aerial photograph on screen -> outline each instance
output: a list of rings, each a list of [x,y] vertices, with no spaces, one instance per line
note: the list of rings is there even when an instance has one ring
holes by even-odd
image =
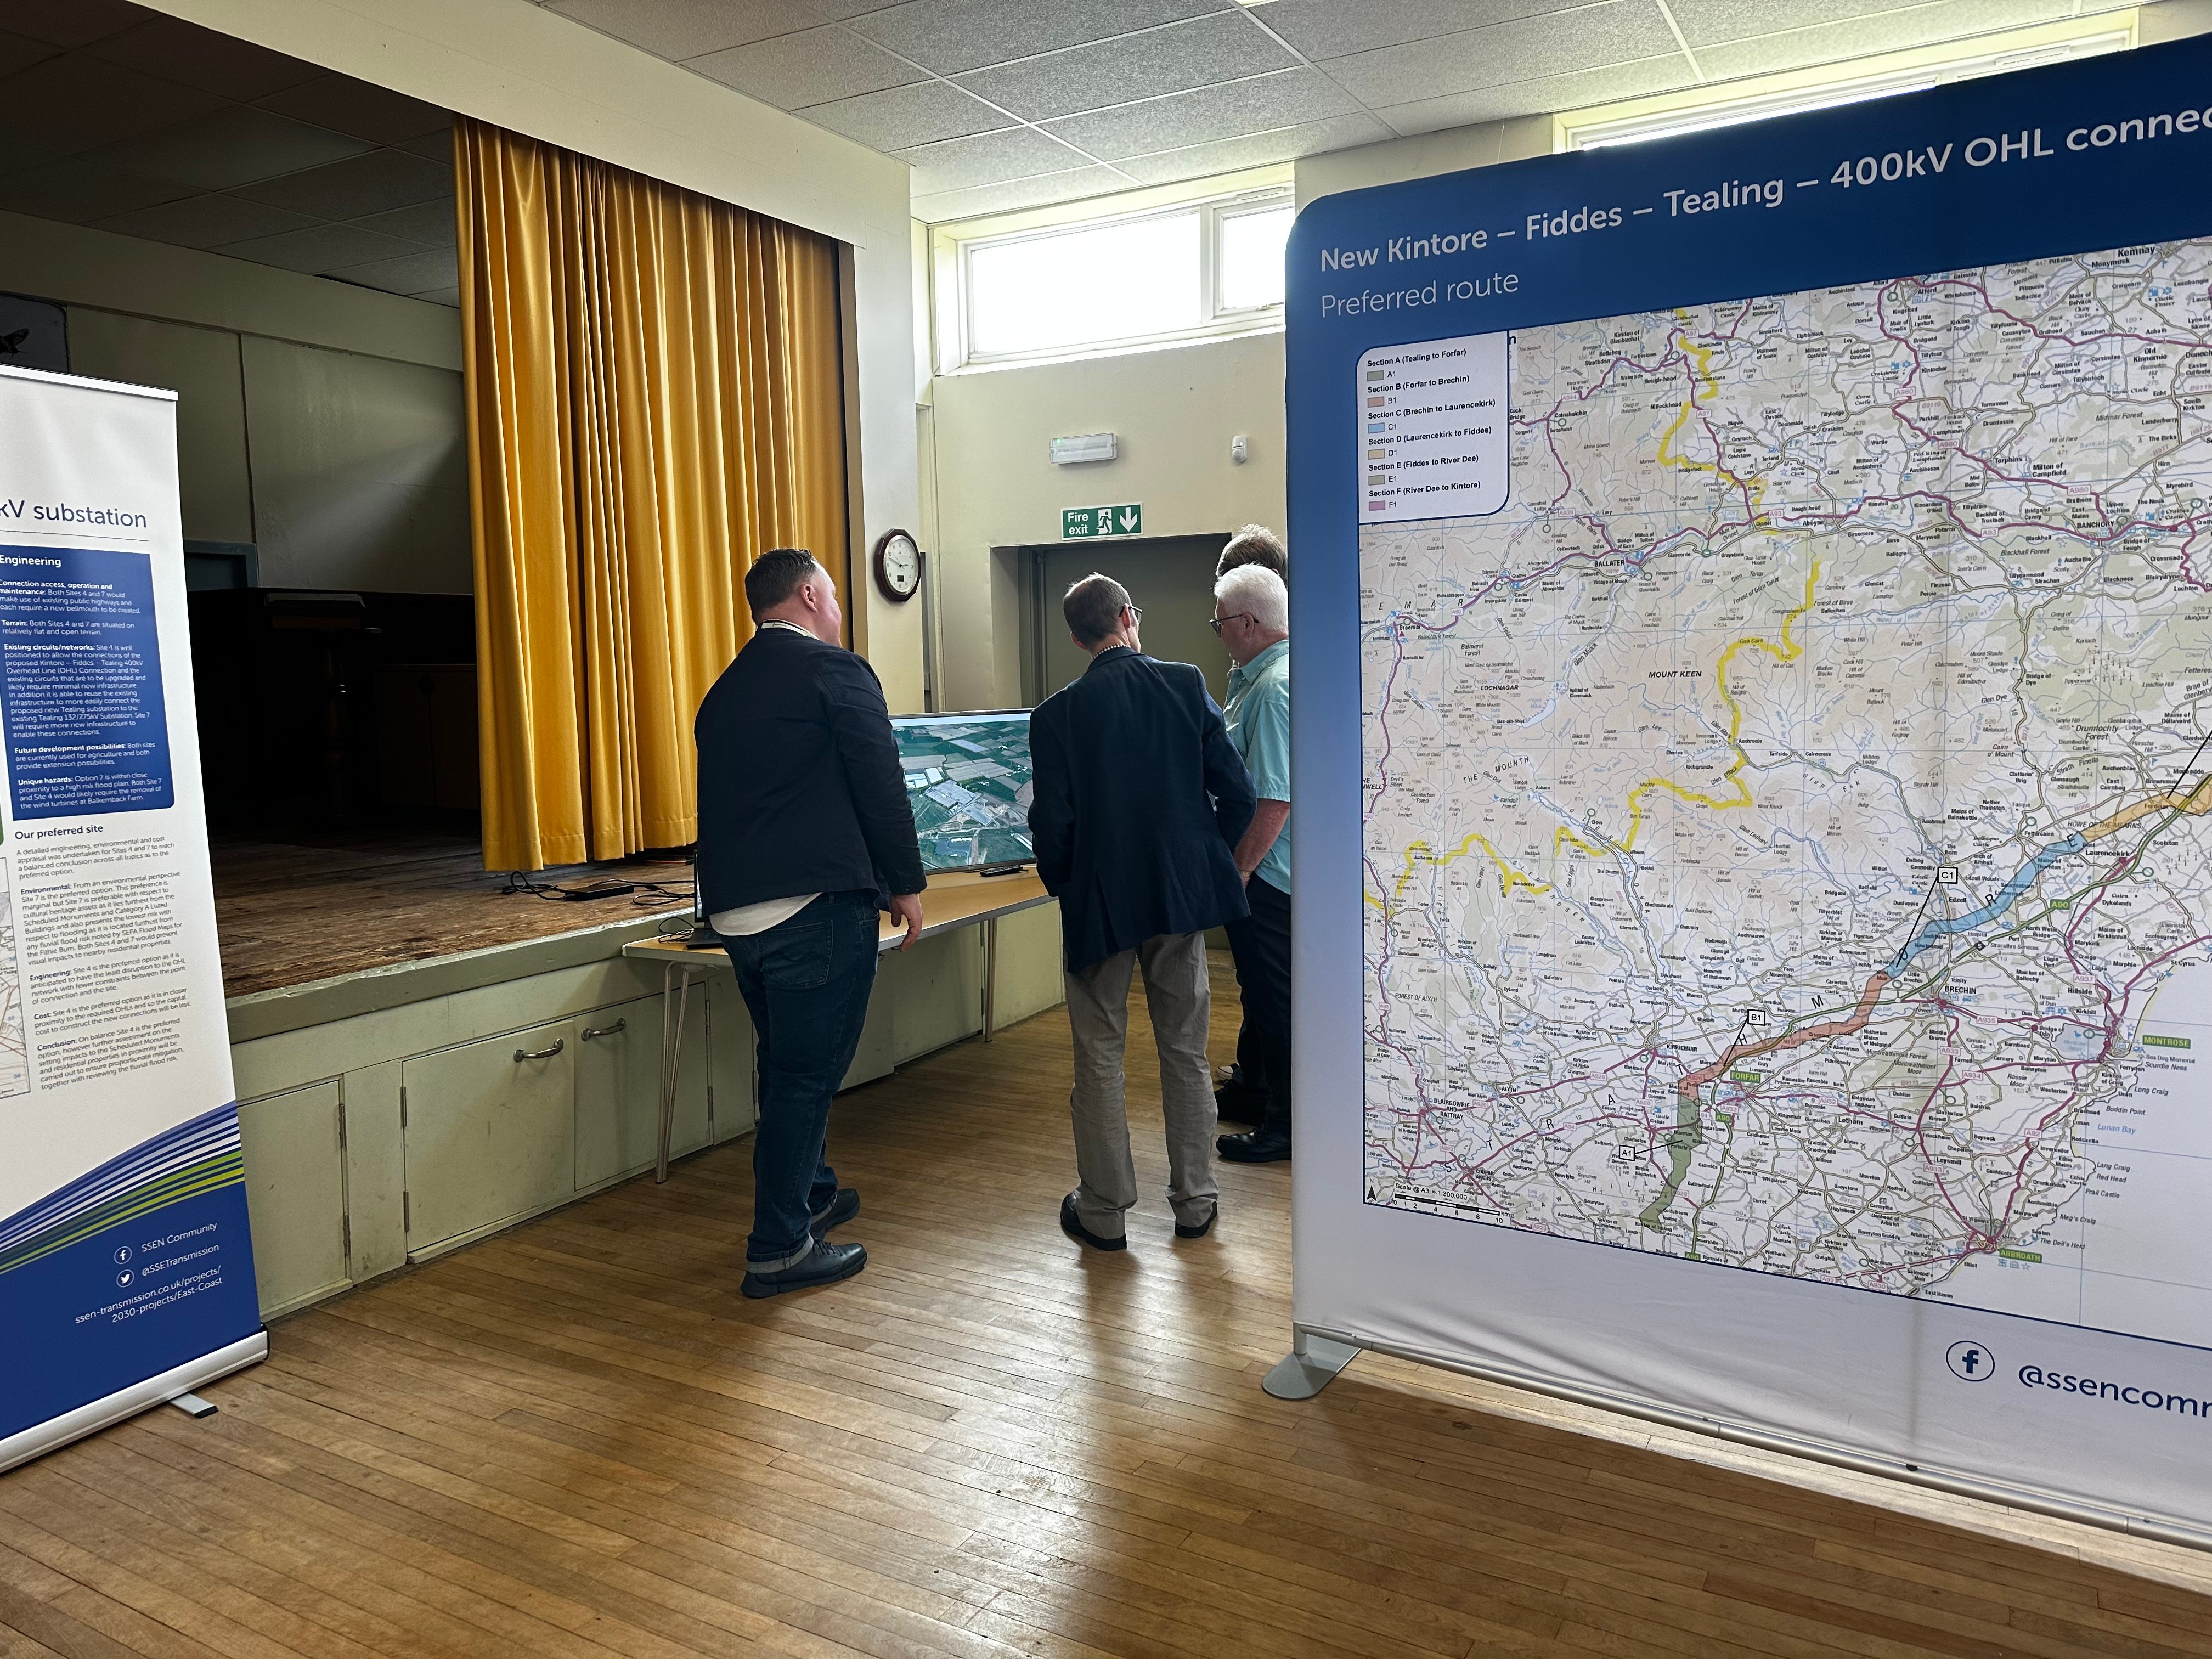
[[[893,721],[925,866],[929,871],[947,871],[1030,861],[1034,857],[1026,822],[1033,790],[1029,747],[1029,714],[1020,713],[906,718]]]
[[[1367,1202],[1734,1267],[2212,1346],[2212,1256],[2202,1243],[2212,1162],[2212,244],[2200,240],[1534,328],[1511,337],[1509,483],[1491,515],[1370,525],[1361,532]]]

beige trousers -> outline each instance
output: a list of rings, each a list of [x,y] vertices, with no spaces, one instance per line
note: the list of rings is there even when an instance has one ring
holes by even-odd
[[[1126,1113],[1124,1060],[1127,1028],[1127,995],[1133,968],[1141,968],[1160,1066],[1170,1175],[1169,1200],[1178,1224],[1197,1225],[1212,1215],[1218,1200],[1212,1157],[1217,1124],[1206,1043],[1209,1032],[1210,986],[1203,933],[1154,936],[1136,947],[1066,975],[1067,1008],[1073,1043],[1074,1079],[1071,1106],[1079,1183],[1075,1194],[1078,1218],[1087,1231],[1104,1238],[1124,1237],[1124,1213],[1139,1198]]]

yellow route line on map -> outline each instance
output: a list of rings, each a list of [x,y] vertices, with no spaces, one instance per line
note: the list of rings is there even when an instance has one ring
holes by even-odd
[[[1540,883],[1516,870],[1481,832],[1470,832],[1455,850],[1436,856],[1425,841],[1415,841],[1406,848],[1406,868],[1395,884],[1388,905],[1370,893],[1364,896],[1370,905],[1386,910],[1401,901],[1405,891],[1418,873],[1417,866],[1425,854],[1431,867],[1440,869],[1467,854],[1471,848],[1479,844],[1498,871],[1502,896],[1509,896],[1516,886],[1525,886],[1534,893],[1550,891],[1550,884]]]
[[[1717,394],[1717,383],[1710,367],[1713,348],[1695,343],[1686,331],[1691,318],[1679,308],[1674,314],[1686,328],[1677,337],[1684,351],[1692,359],[1695,381],[1678,415],[1661,438],[1656,447],[1656,458],[1663,465],[1687,471],[1711,472],[1732,485],[1748,489],[1753,496],[1753,525],[1765,522],[1756,508],[1764,487],[1760,481],[1742,479],[1717,462],[1707,463],[1680,453],[1669,455],[1669,447],[1690,421],[1697,405],[1698,393],[1695,380],[1702,380],[1706,392]]]
[[[1749,647],[1763,650],[1784,665],[1797,660],[1804,648],[1791,637],[1795,623],[1812,610],[1821,564],[1815,559],[1808,575],[1802,603],[1784,617],[1778,646],[1762,636],[1745,636],[1732,642],[1721,654],[1716,673],[1720,693],[1730,713],[1728,740],[1737,758],[1723,777],[1736,789],[1737,799],[1724,799],[1683,787],[1664,778],[1650,778],[1630,792],[1628,801],[1631,815],[1630,832],[1622,843],[1624,850],[1633,851],[1644,823],[1644,797],[1656,790],[1663,790],[1689,802],[1721,810],[1753,805],[1753,796],[1737,775],[1748,763],[1748,756],[1739,742],[1744,711],[1728,684],[1729,665],[1738,653]]]

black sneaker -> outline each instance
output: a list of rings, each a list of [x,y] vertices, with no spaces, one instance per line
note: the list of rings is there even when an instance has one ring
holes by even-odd
[[[1292,1157],[1291,1139],[1287,1133],[1263,1128],[1243,1133],[1221,1136],[1217,1141],[1217,1154],[1226,1161],[1246,1164],[1255,1164],[1289,1161]]]
[[[1093,1249],[1106,1252],[1125,1251],[1127,1248],[1126,1237],[1107,1238],[1092,1233],[1084,1227],[1079,1218],[1074,1195],[1071,1194],[1064,1197],[1060,1212],[1060,1222],[1062,1231],[1071,1237]]]
[[[810,1225],[811,1234],[818,1240],[831,1230],[854,1218],[860,1212],[860,1198],[855,1188],[840,1188],[830,1203],[823,1212],[811,1217]]]
[[[1203,1223],[1194,1225],[1186,1224],[1178,1221],[1175,1227],[1176,1237],[1187,1240],[1203,1238],[1210,1233],[1219,1214],[1218,1204]]]
[[[750,1299],[763,1299],[789,1291],[835,1283],[857,1274],[866,1264],[866,1247],[854,1243],[836,1243],[818,1240],[805,1257],[787,1267],[764,1272],[748,1270],[741,1282],[741,1294]]]

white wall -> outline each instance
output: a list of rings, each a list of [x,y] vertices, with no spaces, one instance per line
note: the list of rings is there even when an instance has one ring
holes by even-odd
[[[74,373],[177,391],[183,530],[188,539],[258,544],[265,586],[465,593],[472,588],[458,313],[451,308],[185,248],[21,216],[0,213],[0,290],[33,295],[64,305]]]
[[[1141,502],[1147,537],[1218,532],[1251,520],[1281,526],[1285,504],[1282,334],[1276,332],[1158,350],[939,377],[932,382],[928,436],[936,518],[932,531],[944,618],[943,706],[952,708],[1015,707],[1021,698],[1019,601],[1015,566],[992,550],[1060,541],[1060,508],[1082,504]],[[1051,437],[1105,431],[1117,434],[1121,455],[1111,463],[1056,468],[1048,459]],[[1230,441],[1240,433],[1249,437],[1249,460],[1232,462]]]
[[[461,376],[450,370],[249,336],[241,337],[246,425],[261,578],[263,586],[467,593],[473,588],[470,500]]]
[[[908,177],[906,166],[521,0],[149,0],[155,9],[491,123],[815,230],[850,245],[848,394],[854,404],[860,472],[852,530],[855,638],[877,667],[894,709],[919,709],[921,699],[921,607],[885,601],[866,577],[866,552],[886,529],[913,526],[918,508],[915,423]]]

